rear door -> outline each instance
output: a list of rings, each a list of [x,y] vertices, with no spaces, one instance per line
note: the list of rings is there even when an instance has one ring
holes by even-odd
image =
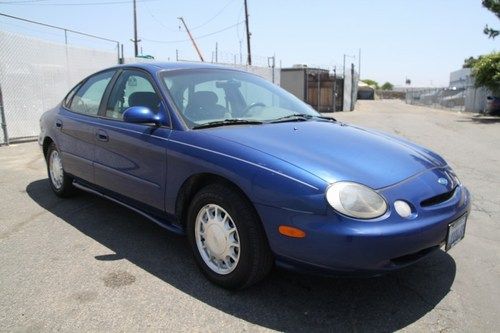
[[[135,124],[123,122],[123,113],[130,106],[144,106],[150,108],[154,113],[166,112],[154,82],[148,73],[137,69],[126,69],[121,72],[110,92],[100,120],[100,125],[96,130],[96,150],[94,160],[96,184],[119,195],[132,200],[135,205],[142,204],[164,211],[164,199],[166,172],[166,151],[167,141],[171,130],[167,123],[159,127],[147,124]]]
[[[80,178],[90,182],[94,181],[93,161],[95,146],[95,129],[98,119],[98,114],[104,94],[116,71],[114,70],[109,70],[92,75],[72,90],[65,100],[55,121],[60,134],[58,137],[58,145],[61,152],[63,165],[66,172]]]

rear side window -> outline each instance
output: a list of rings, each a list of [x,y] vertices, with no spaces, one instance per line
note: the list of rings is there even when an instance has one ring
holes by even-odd
[[[101,101],[107,86],[115,73],[114,71],[109,71],[100,73],[93,76],[86,80],[81,86],[71,100],[70,109],[75,112],[90,115],[97,115]]]
[[[71,101],[77,90],[81,87],[81,83],[80,83],[74,87],[67,95],[64,100],[63,104],[66,108],[70,108]]]

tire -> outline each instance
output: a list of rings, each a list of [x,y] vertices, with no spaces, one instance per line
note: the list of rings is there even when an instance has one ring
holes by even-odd
[[[257,213],[251,203],[237,191],[221,184],[213,184],[205,187],[196,194],[189,208],[187,218],[187,234],[196,262],[205,276],[212,282],[224,288],[233,290],[246,288],[262,280],[271,271],[274,259],[268,244],[267,239]]]
[[[50,185],[55,194],[60,197],[68,197],[72,196],[75,192],[75,188],[73,185],[73,178],[66,174],[62,166],[61,160],[60,153],[53,141],[48,148],[46,156],[47,169],[49,180]]]

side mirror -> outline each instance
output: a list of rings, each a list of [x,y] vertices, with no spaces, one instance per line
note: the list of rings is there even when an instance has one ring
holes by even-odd
[[[156,126],[160,126],[160,119],[159,115],[152,112],[148,107],[140,106],[134,106],[126,109],[123,115],[123,119],[125,122],[143,124],[155,124]]]

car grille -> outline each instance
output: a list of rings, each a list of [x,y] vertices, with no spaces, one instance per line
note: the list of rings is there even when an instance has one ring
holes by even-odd
[[[446,201],[450,199],[453,195],[456,189],[456,187],[450,191],[424,200],[420,203],[422,207],[426,207],[438,204]]]

